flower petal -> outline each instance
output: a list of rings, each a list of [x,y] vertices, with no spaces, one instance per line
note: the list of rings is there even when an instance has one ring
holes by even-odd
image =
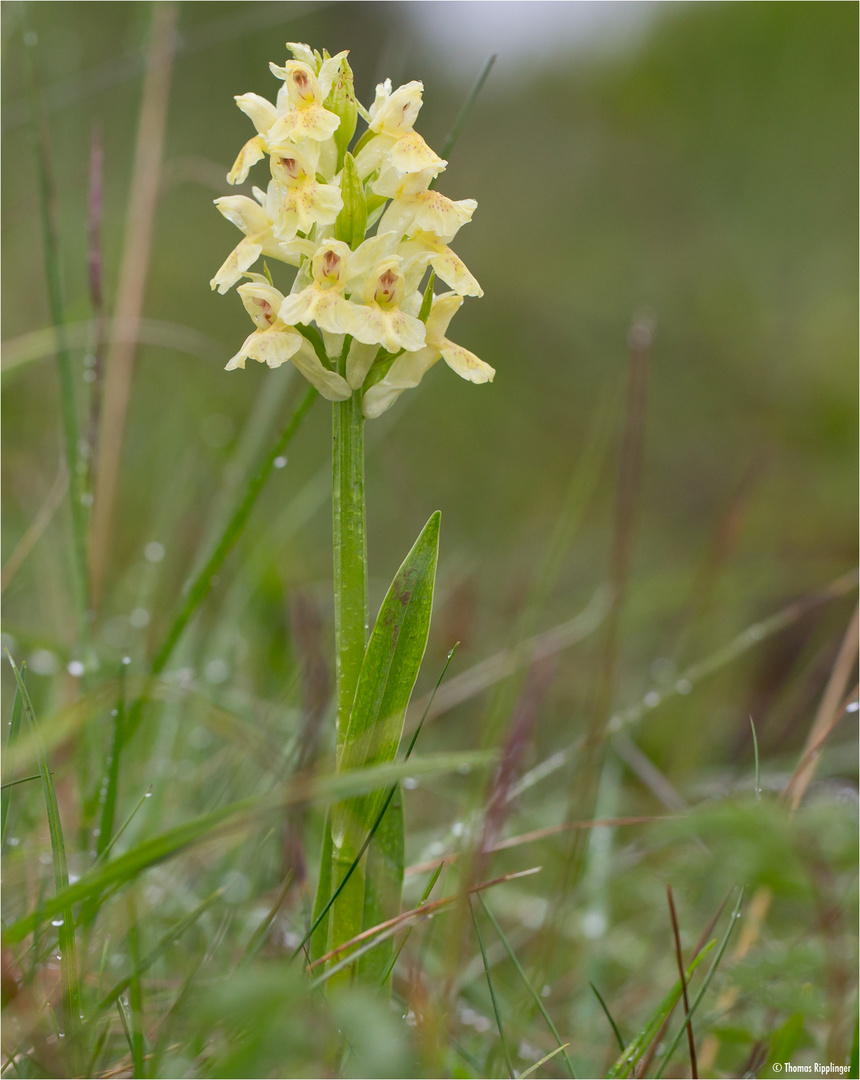
[[[256,93],[247,93],[234,97],[237,105],[253,122],[258,134],[265,135],[278,119],[278,114],[274,105]]]
[[[261,244],[250,237],[245,237],[231,253],[210,282],[210,287],[223,295],[235,284],[257,259],[262,252],[263,248]]]
[[[265,155],[265,143],[262,135],[257,135],[247,142],[240,151],[227,177],[227,182],[234,185],[244,182],[252,165],[261,160]]]
[[[355,340],[351,344],[346,363],[346,380],[353,389],[361,387],[369,370],[372,366],[380,347],[375,343],[368,344]]]
[[[493,381],[495,369],[461,346],[444,338],[441,353],[448,366],[464,379],[473,383],[480,384]]]
[[[364,415],[370,419],[375,418],[388,409],[404,391],[418,386],[425,373],[440,359],[439,350],[428,347],[417,352],[405,353],[394,361],[384,378],[365,392],[362,405]]]
[[[348,400],[352,392],[346,381],[338,374],[324,367],[311,346],[306,340],[302,338],[302,344],[300,348],[291,358],[292,362],[301,373],[319,392],[326,399],[332,401]]]

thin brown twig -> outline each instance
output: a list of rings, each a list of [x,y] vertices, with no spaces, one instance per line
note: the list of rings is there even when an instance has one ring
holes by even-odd
[[[326,963],[342,952],[378,934],[411,920],[425,918],[442,908],[453,904],[462,898],[460,893],[424,903],[418,907],[398,915],[364,931],[307,965],[306,970],[311,971]],[[542,867],[533,867],[526,870],[514,872],[472,886],[467,890],[470,895],[503,883],[537,873]]]
[[[680,932],[671,885],[667,884],[666,889],[675,947],[675,951],[680,977],[685,1014],[688,1018],[686,1027],[690,1057],[692,1080],[698,1080],[698,1075],[695,1045],[692,1027],[692,1021],[688,996],[687,984],[680,938]]]
[[[503,850],[519,846],[575,829],[613,828],[675,820],[673,814],[663,816],[643,816],[568,822],[518,835],[499,842],[487,850],[486,854],[493,854]],[[425,873],[446,862],[451,862],[470,853],[470,849],[461,849],[421,863],[411,865],[404,870],[405,876],[410,876]]]

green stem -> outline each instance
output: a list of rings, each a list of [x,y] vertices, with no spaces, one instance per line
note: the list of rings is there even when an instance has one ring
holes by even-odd
[[[337,752],[339,762],[366,647],[368,630],[367,565],[364,455],[364,420],[361,408],[361,394],[356,390],[348,400],[333,405],[333,518]],[[339,373],[344,375],[349,341],[348,337],[337,366]]]
[[[366,520],[364,457],[364,424],[359,390],[347,400],[333,405],[333,483],[332,487],[335,631],[337,763],[340,768],[353,703],[367,643],[368,627]],[[364,873],[360,870],[332,904],[327,947],[333,948],[360,931],[364,891]],[[332,871],[329,887],[336,888],[349,875],[356,852],[335,844],[332,836]],[[347,336],[337,364],[338,372],[344,376],[350,340]],[[349,981],[351,974],[346,971],[338,981]]]

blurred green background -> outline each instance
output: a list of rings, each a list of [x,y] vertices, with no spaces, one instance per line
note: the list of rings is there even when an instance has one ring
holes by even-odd
[[[701,648],[719,644],[745,624],[850,569],[855,553],[857,256],[854,6],[849,4],[656,5],[640,33],[623,47],[502,53],[452,156],[443,189],[453,198],[476,197],[480,207],[457,247],[487,293],[463,305],[453,335],[499,371],[492,387],[468,388],[440,367],[369,433],[370,560],[378,594],[431,509],[442,509],[444,526],[437,651],[463,637],[462,663],[504,644],[600,402],[620,404],[628,366],[627,332],[632,318],[645,308],[658,320],[647,406],[643,485],[618,698],[637,692],[648,662],[673,653],[725,514],[738,507],[736,535],[715,579]],[[268,60],[283,61],[285,38],[349,50],[364,101],[379,77],[422,78],[427,89],[419,127],[432,146],[440,146],[487,55],[475,54],[471,72],[429,42],[405,4],[180,4],[178,40],[143,317],[198,332],[197,355],[142,343],[137,352],[101,621],[126,614],[145,590],[143,546],[165,542],[150,625],[119,646],[144,651],[163,627],[256,396],[286,373],[221,370],[248,330],[239,300],[210,293],[208,280],[237,239],[210,203],[229,190],[222,177],[251,128],[231,97],[247,90],[274,95]],[[116,289],[151,9],[147,4],[33,4],[34,58],[50,127],[68,321],[91,319],[86,274],[86,214],[90,131],[103,130],[105,177],[102,231],[108,309]],[[50,323],[44,285],[34,154],[21,58],[21,5],[4,5],[4,340],[9,344]],[[285,541],[278,513],[326,464],[328,424],[320,404],[264,496],[228,576],[242,575],[252,607],[290,583],[311,584],[324,598],[329,569],[330,527],[323,494]],[[4,546],[8,554],[38,509],[55,475],[61,445],[55,370],[48,356],[9,369],[4,398]],[[8,631],[68,652],[74,641],[62,559],[62,513],[5,592]],[[578,610],[608,571],[617,466],[609,459],[547,616],[547,625]],[[731,742],[746,726],[751,692],[734,686],[732,709],[715,724],[714,740]],[[457,34],[458,3],[433,5],[433,18]]]
[[[374,605],[430,512],[442,509],[442,543],[432,639],[419,690],[429,690],[453,641],[461,640],[455,672],[509,645],[597,416],[608,416],[607,448],[557,582],[531,628],[545,630],[579,613],[610,573],[632,320],[656,322],[648,385],[639,509],[611,705],[624,710],[748,626],[853,570],[857,535],[857,6],[849,3],[652,4],[630,32],[545,47],[503,47],[439,185],[452,198],[476,198],[479,208],[455,246],[486,292],[464,304],[450,335],[497,369],[493,385],[468,387],[441,365],[368,431],[369,547]],[[491,22],[498,4],[182,2],[143,316],[159,324],[160,344],[139,343],[120,461],[120,482],[93,639],[104,671],[128,654],[139,672],[164,635],[184,582],[209,546],[237,481],[237,453],[269,445],[288,416],[287,400],[265,416],[288,371],[222,371],[250,328],[237,296],[211,293],[207,282],[239,238],[211,204],[229,191],[224,176],[252,129],[232,97],[250,90],[272,99],[278,86],[266,65],[285,61],[285,40],[349,52],[360,99],[370,102],[376,81],[423,79],[425,104],[415,127],[439,150],[490,50],[476,48],[471,64],[437,42],[457,35],[467,7]],[[67,320],[76,325],[94,317],[86,280],[90,135],[101,129],[104,149],[103,250],[107,310],[116,295],[152,5],[140,3],[40,3],[29,6],[3,4],[3,549],[7,560],[48,496],[63,452],[57,375],[40,331],[50,325],[40,233],[37,170],[21,41],[26,30],[50,134]],[[321,619],[324,655],[331,656],[328,408],[319,401],[267,485],[244,534],[167,672],[279,738],[299,696],[294,598],[301,595]],[[779,790],[794,768],[851,612],[851,597],[814,608],[698,689],[650,712],[636,739],[685,797],[694,802],[752,784],[749,716],[755,721],[769,786]],[[36,707],[53,714],[78,693],[63,669],[81,655],[75,626],[67,507],[63,504],[3,592],[6,641],[29,664]],[[590,715],[603,642],[598,634],[560,655],[525,767],[582,733]],[[686,853],[689,887],[712,913],[725,889],[746,875],[796,896],[792,859],[765,865],[766,837],[753,855],[740,844],[714,880]],[[482,742],[482,707],[473,700],[447,712],[421,737],[425,749],[473,748]],[[457,787],[441,782],[406,805],[417,858]],[[856,800],[854,736],[844,720],[826,764],[836,802]],[[530,793],[523,827],[555,823],[568,800],[567,779]],[[615,775],[614,811],[660,813],[659,801],[634,779]],[[618,919],[636,919],[639,897],[661,904],[657,877],[644,879],[616,896]],[[598,962],[627,968],[648,962],[635,926]],[[699,824],[716,839],[744,835],[730,812]],[[87,347],[75,347],[72,358],[84,408]],[[191,768],[208,745],[200,738],[181,760]],[[169,801],[185,808],[199,797],[182,788]],[[770,1001],[771,1017],[796,1005]]]

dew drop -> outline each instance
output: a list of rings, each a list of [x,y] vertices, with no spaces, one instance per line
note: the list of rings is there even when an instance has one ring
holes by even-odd
[[[90,507],[93,505],[94,497],[91,492],[84,492],[80,497],[80,504],[86,507]]]
[[[59,917],[59,918],[51,920],[51,925],[57,927],[64,925],[64,917]]]
[[[146,560],[152,563],[159,563],[164,557],[165,553],[165,549],[163,545],[155,540],[147,543],[144,549],[144,556]]]
[[[860,702],[855,701],[848,704],[845,710],[850,713],[856,713],[860,708]]]
[[[649,691],[644,698],[644,704],[647,708],[652,709],[659,705],[662,696],[656,691]]]
[[[288,461],[287,457],[283,456],[275,457],[273,464],[276,469],[281,469],[286,466]]]
[[[122,659],[122,665],[127,666],[131,664],[131,657],[125,655]]]
[[[152,794],[151,790],[148,790],[145,794],[144,798],[151,798]]]
[[[150,621],[150,616],[148,611],[141,607],[133,609],[129,616],[129,622],[135,629],[141,629],[147,626]]]
[[[95,371],[90,369],[84,370],[83,377],[84,381],[88,383],[92,383],[96,381],[97,376]]]
[[[692,683],[687,679],[680,679],[676,684],[675,689],[678,694],[687,695],[692,691]]]
[[[458,770],[457,770],[460,775],[468,775],[471,771],[471,766],[465,763],[463,763],[458,766]]]
[[[80,677],[84,674],[85,670],[84,664],[78,660],[74,660],[69,662],[66,669],[70,675],[76,678]]]
[[[410,777],[405,777],[403,780],[403,787],[407,790],[413,790],[419,787],[419,782],[416,778]]]

